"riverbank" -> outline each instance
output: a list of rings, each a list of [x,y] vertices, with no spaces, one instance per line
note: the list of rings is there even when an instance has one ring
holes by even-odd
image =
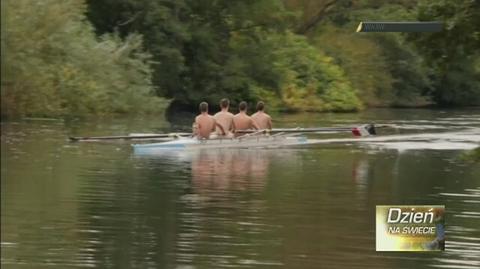
[[[198,113],[198,106],[185,106],[173,107],[165,104],[164,108],[159,108],[159,112],[149,113],[135,113],[131,114],[123,113],[112,113],[99,115],[91,114],[85,114],[80,116],[72,115],[60,117],[38,117],[32,116],[26,117],[14,116],[10,117],[4,116],[1,118],[1,122],[18,121],[60,121],[64,122],[75,121],[84,121],[82,122],[105,120],[110,120],[129,118],[136,118],[140,119],[149,118],[156,118],[161,121],[176,122],[183,122],[187,119],[194,118]],[[445,111],[446,114],[449,111],[475,111],[480,110],[480,106],[445,107],[434,105],[416,106],[412,107],[404,106],[399,107],[395,106],[391,107],[381,106],[368,107],[360,111],[345,111],[341,112],[337,111],[310,112],[306,111],[287,111],[271,110],[267,105],[267,112],[276,117],[282,117],[282,115],[301,115],[308,114],[314,117],[322,117],[322,115],[338,114],[351,115],[355,119],[355,115],[378,111],[405,111],[407,114],[425,111]],[[220,110],[217,104],[212,104],[210,108],[210,114],[214,114]],[[250,103],[248,113],[255,113],[253,104]],[[236,113],[237,109],[232,105],[231,112]]]

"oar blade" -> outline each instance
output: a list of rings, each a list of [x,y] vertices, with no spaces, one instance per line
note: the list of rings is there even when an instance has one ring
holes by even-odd
[[[365,136],[376,135],[376,129],[374,125],[372,124],[366,124],[368,125],[363,125],[358,127],[354,127],[351,131],[354,136],[356,136],[360,137]]]

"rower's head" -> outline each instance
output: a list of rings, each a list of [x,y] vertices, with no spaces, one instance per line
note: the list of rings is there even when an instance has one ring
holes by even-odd
[[[259,101],[257,104],[256,109],[258,111],[264,111],[264,109],[265,105],[263,101]]]
[[[208,113],[208,103],[206,102],[201,102],[199,105],[199,109],[201,113]]]
[[[241,101],[239,104],[239,111],[242,112],[246,112],[247,108],[247,103],[245,101]]]
[[[220,107],[222,110],[226,109],[228,110],[230,103],[229,99],[225,98],[223,98],[220,102]]]

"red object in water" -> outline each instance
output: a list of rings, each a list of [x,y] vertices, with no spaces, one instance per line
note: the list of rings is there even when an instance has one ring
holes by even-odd
[[[352,129],[352,134],[355,136],[362,136],[361,132],[360,131],[357,127],[356,127]]]

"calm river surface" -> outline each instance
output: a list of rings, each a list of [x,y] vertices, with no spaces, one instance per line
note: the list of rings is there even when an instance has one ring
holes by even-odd
[[[389,124],[393,127],[378,130],[388,136],[364,143],[341,142],[286,149],[228,149],[166,154],[162,156],[135,156],[129,143],[68,143],[67,135],[104,135],[159,131],[177,128],[190,120],[170,124],[153,118],[103,120],[83,122],[68,122],[29,120],[2,123],[1,198],[1,268],[61,268],[84,267],[107,268],[173,268],[184,269],[207,268],[480,268],[480,164],[467,163],[458,159],[462,152],[480,145],[480,110],[386,110],[378,109],[355,114],[305,114],[276,116],[275,127],[349,125],[374,121],[378,124]],[[375,204],[442,204],[446,205],[447,251],[434,253],[375,252]],[[341,133],[334,138],[349,137]]]

